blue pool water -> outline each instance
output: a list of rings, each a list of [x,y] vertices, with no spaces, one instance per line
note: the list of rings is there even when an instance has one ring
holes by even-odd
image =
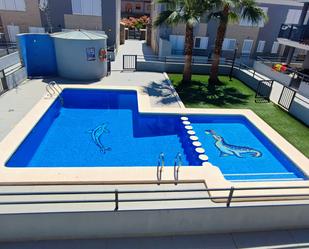
[[[64,103],[62,107],[60,100],[56,100],[8,161],[6,167],[84,167],[125,166],[157,166],[160,153],[164,153],[166,166],[173,166],[176,154],[181,153],[184,166],[201,166],[202,162],[195,151],[179,116],[175,115],[161,115],[139,114],[136,92],[129,91],[94,90],[68,89],[62,92]],[[211,163],[219,167],[226,179],[234,181],[284,180],[303,180],[304,176],[300,170],[245,118],[241,116],[219,116],[200,115],[188,117]],[[223,147],[218,145],[218,140],[224,140]]]

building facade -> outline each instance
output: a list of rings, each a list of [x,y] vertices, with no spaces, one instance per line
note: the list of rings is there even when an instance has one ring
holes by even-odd
[[[122,17],[137,17],[145,15],[148,15],[148,17],[151,13],[151,0],[122,0],[121,3],[121,13]]]
[[[109,0],[48,0],[48,11],[41,11],[39,7],[40,0],[0,0],[0,21],[1,27],[0,32],[3,33],[2,37],[2,41],[16,42],[16,34],[29,32],[34,33],[43,33],[48,31],[55,32],[71,29],[84,29],[98,31],[104,30],[110,37],[111,46],[113,45],[118,46],[119,28],[120,24],[121,4],[120,0],[111,1]]]
[[[259,24],[253,25],[247,20],[241,20],[237,23],[229,24],[227,29],[222,52],[222,57],[232,57],[236,48],[239,56],[252,58],[252,57],[269,55],[276,56],[285,54],[285,47],[280,45],[277,40],[278,34],[281,24],[286,23],[297,23],[300,17],[303,4],[297,1],[289,0],[280,0],[276,1],[270,0],[257,0],[258,4],[268,16],[269,20],[265,23],[261,21]],[[175,27],[162,26],[157,28],[153,28],[152,37],[152,48],[157,54],[164,55],[184,54],[184,45],[185,25],[179,25]],[[194,55],[198,55],[210,57],[213,52],[216,36],[218,21],[214,20],[206,23],[206,18],[202,18],[200,23],[194,29]],[[164,5],[154,3],[151,16],[154,21],[156,17],[164,8]],[[169,51],[167,42],[170,42],[171,51]],[[303,52],[299,49],[295,54]]]

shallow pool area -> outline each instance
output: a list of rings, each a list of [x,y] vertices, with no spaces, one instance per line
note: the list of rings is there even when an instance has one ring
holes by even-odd
[[[61,98],[57,98],[5,164],[9,168],[49,168],[56,167],[60,168],[79,167],[158,167],[158,157],[164,153],[164,166],[174,166],[177,155],[181,155],[181,165],[191,167],[207,167],[202,165],[206,161],[219,168],[226,180],[233,181],[298,181],[306,179],[301,170],[247,119],[243,116],[239,115],[172,114],[140,113],[138,109],[137,91],[85,89],[64,89]],[[193,142],[199,142],[198,146]]]

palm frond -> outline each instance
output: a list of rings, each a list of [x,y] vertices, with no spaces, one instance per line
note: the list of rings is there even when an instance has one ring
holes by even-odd
[[[254,0],[242,0],[241,2],[242,10],[241,14],[241,18],[248,20],[254,25],[254,24],[258,24],[261,21],[267,21],[268,19],[267,14],[262,10],[264,9],[259,8]]]

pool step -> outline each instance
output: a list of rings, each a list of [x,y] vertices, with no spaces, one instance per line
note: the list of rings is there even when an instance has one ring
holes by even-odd
[[[299,181],[303,180],[302,178],[298,177],[295,173],[289,172],[280,173],[276,172],[272,173],[269,172],[265,173],[249,173],[229,174],[224,174],[224,177],[228,180],[234,182],[238,182],[257,181]]]
[[[183,145],[184,151],[187,149],[192,156],[193,154],[193,158],[191,164],[192,165],[204,165],[202,164],[208,162],[208,157],[205,153],[205,149],[203,148],[201,142],[200,144],[199,139],[196,135],[196,133],[194,130],[188,117],[184,116],[183,116],[179,118],[181,122],[180,125],[183,135],[183,136],[184,137],[180,138],[180,141]]]

